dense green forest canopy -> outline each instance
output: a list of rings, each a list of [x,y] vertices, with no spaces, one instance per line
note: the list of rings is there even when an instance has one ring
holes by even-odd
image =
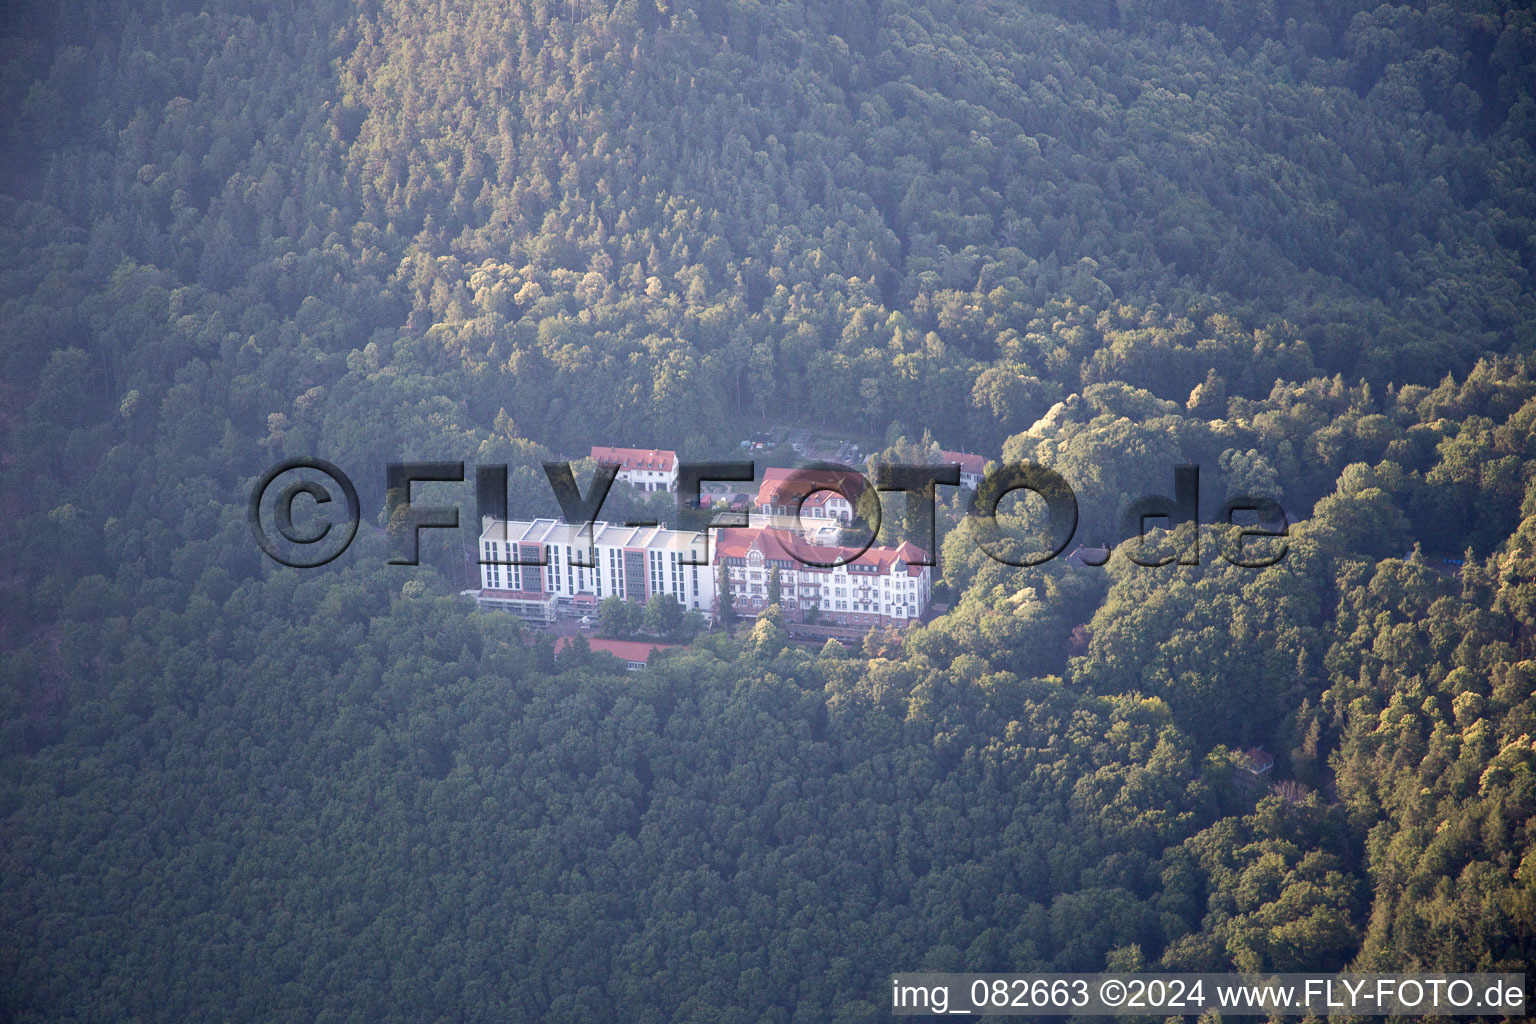
[[[42,4],[0,7],[0,509],[0,1019],[851,1021],[884,1019],[885,980],[901,969],[1524,969],[1536,952],[1536,200],[1536,15],[1507,0],[1446,4],[832,0],[511,0]],[[880,438],[892,454],[957,449],[1051,465],[1076,488],[1090,541],[1138,495],[1170,493],[1174,464],[1199,463],[1206,493],[1274,495],[1295,520],[1283,562],[1258,572],[1220,561],[1221,528],[1205,524],[1200,567],[1010,568],[981,554],[968,519],[948,529],[941,568],[954,608],[922,627],[819,650],[790,642],[774,614],[661,654],[644,674],[580,649],[556,662],[548,638],[462,600],[462,541],[433,533],[422,568],[391,567],[378,529],[386,461],[408,458],[509,465],[514,514],[555,512],[539,463],[618,443],[719,458],[766,420]],[[244,506],[255,477],[289,456],[321,456],[355,473],[369,517],[352,550],[321,570],[277,567],[251,543]],[[1257,745],[1277,758],[1262,778],[1242,751]]]

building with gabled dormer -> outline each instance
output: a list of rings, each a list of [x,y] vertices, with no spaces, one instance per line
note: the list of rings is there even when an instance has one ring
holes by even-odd
[[[906,541],[897,547],[871,547],[861,553],[854,547],[817,545],[795,542],[788,532],[769,529],[727,529],[719,531],[715,543],[715,560],[725,565],[735,612],[753,616],[767,607],[771,572],[779,570],[781,608],[787,621],[797,623],[812,622],[862,631],[872,627],[905,626],[919,622],[930,604],[933,567],[913,563],[927,558],[925,552]],[[839,560],[848,564],[823,567]]]
[[[846,524],[852,521],[855,510],[847,496],[834,488],[839,488],[856,498],[866,486],[864,476],[854,471],[776,468],[765,468],[754,505],[755,511],[763,515],[794,516],[798,504],[800,517],[804,520],[836,520]]]

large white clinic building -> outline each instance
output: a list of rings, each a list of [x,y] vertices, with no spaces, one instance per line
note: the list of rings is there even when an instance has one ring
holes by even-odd
[[[864,550],[821,542],[787,543],[792,532],[780,526],[719,529],[707,551],[703,532],[678,531],[656,526],[633,527],[597,522],[587,528],[552,519],[506,521],[487,519],[479,542],[481,589],[474,595],[482,607],[505,609],[535,623],[551,623],[561,616],[588,614],[609,595],[641,603],[660,593],[676,599],[683,608],[714,617],[717,603],[717,565],[725,564],[735,611],[749,617],[767,607],[771,573],[779,571],[782,609],[788,621],[862,630],[874,626],[907,626],[920,620],[930,602],[933,568],[916,564],[925,554],[911,544]],[[799,560],[798,553],[819,564],[847,560],[847,564],[827,568]],[[689,564],[709,558],[713,565]]]

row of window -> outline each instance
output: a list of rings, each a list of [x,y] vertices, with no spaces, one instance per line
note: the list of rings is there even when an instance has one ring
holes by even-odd
[[[618,548],[608,548],[608,572],[603,573],[601,554],[596,566],[586,566],[576,559],[572,547],[551,545],[547,550],[553,592],[572,595],[591,591],[598,599],[610,594],[642,598],[643,593],[627,594],[624,561]],[[686,605],[692,598],[692,607],[699,608],[700,588],[699,566],[686,566],[676,552],[648,551],[649,593],[671,593]],[[543,590],[537,574],[539,567],[513,564],[512,544],[487,540],[483,550],[483,586],[496,590]],[[692,571],[685,575],[685,567]]]
[[[609,548],[607,574],[598,567],[590,568],[577,562],[571,546],[549,546],[550,582],[554,591],[575,594],[589,591],[587,575],[592,572],[592,590],[599,599],[611,593],[634,599],[644,598],[645,591],[627,592],[624,561],[617,548]],[[513,544],[487,540],[484,547],[484,584],[488,589],[539,592],[544,590],[541,567],[513,564]],[[683,562],[676,552],[647,551],[649,593],[671,593],[683,603],[699,608],[700,592],[699,566],[686,566],[690,571],[685,575]],[[905,595],[910,605],[917,581],[907,578],[886,581],[888,594],[894,581],[898,599]],[[805,596],[814,598],[818,581],[813,578],[801,585]],[[842,597],[847,594],[842,586],[827,586],[829,596]],[[753,571],[750,575],[754,581],[764,579],[763,572]],[[726,558],[727,565],[741,565],[741,558]],[[739,578],[747,574],[737,567],[729,575]],[[858,596],[868,602],[872,594],[862,590]],[[794,577],[787,584],[787,590],[795,591]],[[862,571],[874,571],[872,567],[851,566]],[[754,585],[751,592],[762,593],[762,587]]]

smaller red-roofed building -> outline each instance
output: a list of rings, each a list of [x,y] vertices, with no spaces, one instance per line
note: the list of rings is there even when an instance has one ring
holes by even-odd
[[[586,638],[592,651],[612,654],[625,663],[627,670],[633,672],[645,669],[656,651],[672,648],[674,645],[645,641],[632,641],[597,638]],[[568,647],[573,638],[569,636],[560,636],[556,641],[554,650],[557,657]]]
[[[1269,772],[1274,768],[1275,758],[1261,747],[1254,747],[1243,752],[1242,756],[1246,769],[1255,775],[1261,775]]]
[[[837,520],[847,524],[853,520],[854,508],[848,497],[857,499],[867,485],[865,478],[855,471],[797,469],[774,467],[765,470],[754,504],[755,510],[761,514],[779,516],[794,516],[798,505],[802,520]]]
[[[621,469],[616,477],[637,490],[648,492],[657,491],[675,492],[677,487],[677,456],[675,451],[598,446],[592,446],[590,458],[601,464],[617,464]]]
[[[940,450],[941,462],[946,465],[955,464],[960,465],[960,486],[974,491],[978,489],[984,473],[986,459],[980,455]]]

